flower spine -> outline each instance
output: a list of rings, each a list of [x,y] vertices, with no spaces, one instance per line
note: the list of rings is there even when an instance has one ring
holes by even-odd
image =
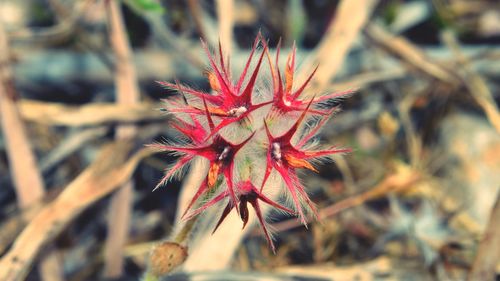
[[[190,219],[207,209],[222,205],[217,203],[226,201],[222,214],[214,230],[214,232],[233,209],[242,218],[244,228],[249,218],[248,203],[253,208],[271,249],[276,251],[261,208],[261,202],[274,208],[299,217],[302,223],[306,225],[306,213],[311,213],[317,217],[317,210],[308,195],[297,174],[299,168],[317,172],[315,165],[318,161],[327,159],[334,154],[349,152],[351,150],[332,147],[320,148],[314,139],[336,109],[328,107],[327,101],[348,95],[352,92],[333,93],[309,99],[302,96],[317,69],[311,73],[303,84],[298,87],[294,86],[296,50],[294,45],[286,62],[284,82],[278,64],[280,46],[277,47],[275,63],[272,62],[267,44],[259,33],[256,38],[242,72],[235,82],[232,78],[232,74],[220,44],[217,55],[213,54],[202,40],[203,47],[207,55],[210,67],[207,75],[211,89],[210,93],[200,91],[179,83],[159,82],[163,86],[177,91],[178,96],[164,100],[167,111],[173,113],[172,125],[186,141],[174,144],[166,143],[152,144],[159,150],[179,155],[176,163],[167,170],[155,189],[167,184],[170,179],[192,161],[197,158],[205,159],[209,164],[209,169],[203,181],[184,212],[184,219]],[[271,199],[276,194],[285,196],[291,204],[287,207]],[[259,45],[263,46],[253,68],[251,67],[254,55],[258,52]],[[267,56],[268,72],[262,72],[264,56]],[[258,81],[272,81],[271,88],[263,86]],[[289,126],[291,118],[294,122]],[[273,177],[273,171],[278,172]]]

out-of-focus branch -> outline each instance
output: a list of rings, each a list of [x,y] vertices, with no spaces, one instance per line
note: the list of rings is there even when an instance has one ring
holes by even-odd
[[[319,211],[319,217],[323,219],[333,216],[344,210],[360,205],[368,201],[385,195],[390,192],[396,192],[401,191],[410,187],[422,180],[423,175],[416,170],[407,166],[401,165],[396,167],[396,171],[385,176],[385,177],[379,184],[360,194],[352,196],[337,202],[334,204]],[[301,224],[299,220],[290,219],[273,225],[273,228],[277,231],[285,231],[300,226]]]
[[[76,2],[72,11],[65,11],[57,1],[50,0],[52,7],[56,10],[56,14],[63,14],[65,17],[59,17],[59,22],[53,26],[41,28],[23,28],[9,31],[9,36],[12,40],[24,43],[37,44],[55,44],[67,39],[74,34],[74,30],[78,28],[78,20],[80,17],[86,10],[93,1],[89,0],[80,1]]]
[[[234,0],[216,0],[219,33],[221,45],[224,47],[225,55],[230,56],[233,46],[233,37],[234,15]]]
[[[117,0],[108,0],[105,2],[109,23],[109,33],[111,45],[115,58],[115,86],[117,103],[122,104],[132,105],[139,102],[140,96],[137,78],[132,59],[132,54],[119,4]],[[131,205],[133,193],[133,183],[130,179],[112,196],[108,221],[108,233],[105,248],[105,265],[104,276],[110,278],[115,278],[122,275],[123,267],[123,248],[128,237],[129,224],[131,213]],[[122,125],[117,128],[116,139],[128,139],[133,137],[136,131],[133,125]]]
[[[184,59],[180,61],[184,64],[186,60],[193,66],[197,67],[199,69],[204,70],[205,66],[198,53],[202,53],[194,51],[199,47],[192,48],[189,41],[175,34],[165,23],[161,15],[157,13],[153,13],[143,12],[141,15],[150,25],[157,40],[173,49],[177,56],[179,55]],[[188,3],[192,11],[193,17],[195,17],[195,23],[201,25],[198,27],[202,37],[210,43],[207,32],[207,26],[205,25],[203,12],[199,7],[199,1],[189,1]],[[178,76],[178,68],[174,67],[174,74]],[[164,75],[161,79],[166,79]]]
[[[17,62],[13,70],[17,85],[22,88],[32,89],[36,90],[43,82],[45,86],[47,82],[55,87],[64,87],[75,80],[93,84],[111,84],[114,78],[108,68],[93,54],[59,50],[55,51],[26,49],[16,48],[15,53]],[[155,50],[139,51],[134,53],[134,66],[142,71],[137,73],[138,79],[142,82],[150,84],[153,80],[171,81],[176,77],[181,81],[188,81],[191,86],[198,87],[203,84],[197,82],[204,79],[201,74],[206,67],[205,61],[201,60],[199,43],[177,42],[178,46],[168,52]],[[495,62],[500,59],[500,52],[495,50],[489,45],[474,46],[468,45],[461,49],[465,55],[471,58],[471,66],[484,76],[489,77],[496,76],[500,68]],[[378,77],[383,76],[391,76],[404,77],[408,71],[408,67],[392,65],[383,69],[378,69],[372,74]],[[240,73],[248,55],[247,51],[233,50],[231,57],[231,68],[236,73]],[[439,47],[422,47],[423,52],[432,57],[449,57],[453,55],[448,49]],[[280,53],[280,61],[285,61],[291,49],[283,48]],[[297,57],[306,57],[309,53],[301,49],[297,49]],[[335,90],[342,90],[354,85],[335,85]],[[173,34],[169,41],[179,40]],[[373,58],[372,53],[366,53],[369,59]],[[387,78],[374,78],[374,82]],[[453,62],[450,60],[442,60],[447,64]],[[169,34],[165,34],[160,38],[167,38]],[[56,61],[58,67],[52,67]],[[177,49],[182,47],[183,53]],[[485,53],[485,49],[492,50]],[[349,59],[346,63],[352,63]],[[107,52],[103,55],[108,57]]]
[[[128,180],[140,160],[152,154],[152,150],[144,149],[129,157],[133,146],[127,142],[122,141],[108,145],[100,151],[98,158],[66,187],[62,193],[51,203],[45,207],[32,219],[28,225],[18,237],[9,251],[0,259],[0,281],[19,281],[24,280],[36,257],[44,245],[53,240],[76,216],[93,203],[111,192]]]
[[[19,206],[24,208],[41,199],[44,194],[44,186],[40,174],[36,165],[36,161],[32,152],[30,144],[28,140],[23,122],[21,120],[16,104],[17,97],[13,86],[12,73],[10,69],[9,50],[7,38],[2,25],[0,25],[0,111],[3,133],[5,139],[12,176],[16,190]]]
[[[487,85],[485,80],[471,67],[471,63],[461,51],[459,44],[454,35],[451,31],[448,31],[443,34],[443,38],[445,42],[452,51],[455,57],[462,68],[461,78],[463,79],[464,83],[471,94],[476,101],[482,108],[491,124],[495,127],[496,131],[500,134],[500,114],[498,108],[491,92]]]
[[[399,104],[398,110],[400,117],[402,127],[404,128],[406,141],[408,148],[408,153],[410,157],[410,162],[414,168],[421,167],[422,158],[423,144],[421,138],[417,132],[413,123],[411,117],[410,113],[413,105],[418,97],[419,97],[418,93],[405,95]]]
[[[92,126],[111,125],[114,123],[129,123],[145,121],[164,121],[167,119],[155,108],[160,108],[161,104],[153,104],[145,103],[128,105],[124,104],[100,103],[95,103],[79,106],[75,106],[58,103],[45,102],[23,99],[18,102],[20,111],[22,118],[28,121],[50,126],[64,126],[77,127]]]
[[[45,194],[45,189],[44,184],[28,139],[24,125],[20,117],[16,104],[17,96],[15,92],[9,57],[10,53],[7,35],[3,28],[1,21],[0,23],[0,118],[7,149],[7,153],[10,165],[10,169],[16,192],[19,206],[23,209],[40,201]],[[40,271],[43,280],[60,280],[62,275],[58,259],[55,252],[49,249],[47,254],[41,262]]]
[[[312,86],[308,93],[315,93],[325,88],[333,77],[337,74],[343,63],[352,45],[363,27],[368,20],[374,8],[378,2],[377,0],[344,0],[339,3],[335,16],[333,17],[329,27],[315,51],[312,58],[308,60],[301,73],[302,76],[310,74],[317,65],[320,67],[313,80]]]
[[[207,41],[205,29],[203,24],[202,13],[200,1],[196,0],[188,0],[187,2],[196,27],[200,35],[200,37]]]
[[[454,73],[450,73],[449,71],[427,57],[426,54],[403,37],[392,35],[381,27],[375,24],[371,24],[366,27],[366,34],[370,39],[392,54],[400,58],[408,63],[413,67],[426,74],[439,80],[452,85],[458,85],[460,82]]]

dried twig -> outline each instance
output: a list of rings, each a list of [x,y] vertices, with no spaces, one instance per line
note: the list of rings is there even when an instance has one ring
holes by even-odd
[[[403,98],[399,104],[398,107],[401,123],[405,131],[405,135],[407,146],[411,164],[414,168],[421,167],[422,163],[422,159],[423,143],[414,126],[411,119],[411,115],[410,115],[412,107],[419,96],[418,94],[406,94]]]
[[[20,207],[24,208],[37,201],[43,197],[45,187],[42,181],[26,132],[24,125],[20,117],[16,104],[17,96],[13,87],[13,82],[12,73],[10,68],[9,49],[7,38],[2,26],[0,22],[0,117],[2,124],[3,134],[5,139],[12,176],[16,190]]]
[[[370,85],[370,84],[396,80],[399,79],[404,78],[407,73],[406,69],[402,67],[392,67],[394,68],[383,70],[379,70],[366,72],[353,75],[346,79],[337,81],[327,86],[328,89],[337,90],[341,91],[347,89],[364,88]]]
[[[16,189],[17,199],[20,207],[24,209],[36,203],[42,199],[45,193],[45,187],[27,136],[24,125],[19,114],[16,103],[17,97],[13,85],[13,81],[9,58],[10,53],[7,36],[3,29],[2,23],[0,21],[0,118],[2,123],[2,127],[6,142],[7,153],[11,167],[12,178]],[[52,249],[49,249],[44,259],[41,260],[40,271],[43,280],[59,280],[63,277],[59,266],[60,262]]]
[[[307,92],[310,94],[317,94],[317,91],[325,88],[333,77],[337,74],[343,63],[354,41],[362,28],[368,20],[371,13],[378,2],[377,0],[344,0],[339,3],[336,13],[331,22],[327,32],[316,49],[312,59],[309,59],[302,72],[302,75],[308,75],[316,65],[320,65],[320,69],[316,74],[313,81],[313,87]]]
[[[362,193],[361,194],[349,197],[319,211],[319,215],[321,219],[331,217],[346,209],[358,206],[369,200],[383,196],[390,192],[400,191],[413,185],[417,182],[422,179],[422,175],[416,170],[400,165],[395,173],[387,175],[379,184]],[[299,221],[293,220],[286,220],[286,221],[274,224],[273,227],[276,231],[283,231],[297,227],[301,225]]]
[[[233,47],[233,36],[234,14],[234,0],[216,0],[217,11],[218,21],[219,26],[218,26],[221,45],[224,47],[225,55],[229,56]]]
[[[72,36],[75,29],[77,28],[78,20],[93,1],[87,0],[75,3],[75,8],[70,12],[65,13],[65,17],[60,20],[56,25],[44,28],[32,28],[30,29],[26,28],[9,31],[9,37],[16,41],[20,41],[24,43],[37,44],[55,44],[67,39],[68,37]],[[52,3],[51,3],[58,13],[62,12],[54,6],[60,7]]]
[[[151,149],[142,149],[131,157],[128,157],[132,148],[131,144],[127,142],[116,142],[103,148],[96,160],[65,188],[63,192],[50,204],[43,208],[33,219],[18,237],[12,247],[0,261],[0,281],[19,281],[23,280],[31,267],[36,256],[45,244],[51,241],[79,214],[90,205],[111,192],[128,180],[141,159],[153,153]]]
[[[138,103],[140,98],[138,83],[135,70],[132,60],[132,52],[127,37],[124,23],[118,1],[114,0],[106,0],[106,9],[108,14],[110,43],[115,57],[115,79],[116,99],[119,104],[123,104],[132,105]],[[134,186],[132,181],[127,181],[112,197],[109,213],[108,228],[108,233],[105,248],[105,264],[104,275],[109,278],[115,278],[122,275],[123,267],[123,248],[128,237],[133,191]],[[116,139],[128,139],[133,137],[136,133],[136,129],[131,125],[122,125],[117,128]]]
[[[201,70],[205,70],[205,64],[202,62],[198,53],[192,51],[198,49],[190,47],[191,43],[181,37],[176,35],[165,23],[161,15],[154,13],[143,13],[142,15],[152,28],[156,37],[163,43],[164,43],[173,49],[175,54],[180,54],[184,59],[182,62],[188,61],[194,66]],[[202,24],[203,15],[202,10],[198,8],[199,3],[195,3],[196,7],[192,8],[193,15],[197,24]],[[207,27],[203,24],[203,29],[199,32],[203,32],[202,37],[208,41],[207,34]],[[176,68],[172,76],[178,76],[179,74]],[[160,78],[165,79],[167,75],[161,75]],[[199,2],[197,1],[189,1],[190,8],[192,4],[191,2]],[[171,60],[164,60],[166,61],[172,61]]]
[[[55,167],[59,163],[73,153],[78,150],[83,146],[91,141],[104,136],[107,132],[106,128],[102,127],[97,127],[95,128],[85,129],[71,134],[61,141],[59,145],[51,150],[49,154],[45,157],[41,159],[40,164],[40,168],[43,173]]]
[[[404,38],[390,34],[381,27],[372,23],[366,27],[366,33],[371,40],[378,44],[391,53],[401,58],[417,69],[429,75],[430,76],[447,83],[454,85],[459,85],[460,82],[455,75],[447,70],[437,63],[432,61],[417,47]]]
[[[80,106],[72,106],[59,103],[42,102],[31,100],[19,100],[19,110],[22,117],[28,121],[34,122],[46,125],[79,127],[86,126],[99,126],[114,123],[129,123],[152,120],[166,120],[155,108],[160,108],[161,104],[149,104],[145,103],[131,104],[94,103]]]
[[[277,269],[277,273],[282,273],[293,276],[313,276],[318,279],[323,278],[327,280],[376,280],[376,276],[386,274],[391,271],[392,265],[388,257],[381,257],[370,261],[349,266],[337,266],[333,264],[323,264],[308,266],[289,266]]]
[[[202,14],[202,10],[200,1],[194,0],[188,0],[187,2],[190,12],[197,30],[200,35],[200,37],[206,40],[206,34],[205,29],[203,23]]]
[[[391,271],[391,261],[386,257],[381,257],[370,261],[358,264],[340,266],[330,263],[307,266],[291,266],[278,268],[273,272],[266,273],[260,272],[254,272],[212,271],[206,271],[174,274],[165,278],[164,281],[177,280],[185,280],[189,281],[193,280],[206,281],[226,280],[243,281],[258,281],[262,280],[271,281],[321,281],[344,280],[361,280],[366,281],[379,280],[379,276],[385,276]],[[394,280],[391,275],[388,279],[381,277],[381,280]]]
[[[193,246],[188,258],[183,266],[183,270],[189,272],[196,271],[219,270],[227,268],[233,260],[233,255],[245,236],[249,233],[252,228],[248,227],[240,231],[242,223],[241,219],[236,212],[231,212],[220,226],[215,233],[211,234],[211,231],[206,231],[202,233],[201,237],[196,237],[199,243],[193,243]],[[255,216],[250,216],[248,223],[249,225],[253,225],[256,220]],[[204,260],[204,262],[200,264],[199,260]],[[210,259],[206,259],[207,255],[211,257]],[[214,212],[210,213],[215,216]],[[266,212],[267,208],[263,210]]]
[[[500,114],[498,108],[491,92],[487,85],[485,80],[471,67],[471,63],[460,50],[459,44],[451,31],[448,31],[443,34],[443,38],[445,42],[449,47],[462,68],[463,72],[461,76],[467,88],[475,100],[481,106],[490,122],[495,128],[498,133],[500,133]]]

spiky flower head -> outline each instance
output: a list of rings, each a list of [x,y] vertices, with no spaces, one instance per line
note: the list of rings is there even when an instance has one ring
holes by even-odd
[[[163,86],[176,90],[178,95],[165,100],[165,106],[168,112],[172,112],[173,125],[185,141],[174,143],[161,143],[152,145],[160,150],[179,155],[177,162],[168,169],[156,188],[166,184],[174,175],[179,174],[186,165],[198,158],[208,162],[209,169],[197,191],[193,196],[183,216],[187,220],[199,215],[204,210],[218,206],[222,208],[222,214],[216,226],[214,232],[230,212],[234,209],[243,221],[243,228],[247,223],[249,216],[248,203],[252,206],[272,250],[275,250],[261,207],[261,202],[276,209],[297,216],[306,225],[306,213],[311,213],[316,216],[317,212],[297,174],[299,168],[317,172],[315,165],[335,154],[348,152],[351,150],[332,147],[320,147],[315,138],[336,109],[328,106],[328,101],[349,94],[349,92],[327,94],[313,98],[305,98],[304,93],[316,70],[312,72],[303,84],[296,88],[294,87],[296,47],[293,47],[285,66],[285,77],[283,81],[278,65],[279,45],[277,49],[275,63],[272,62],[268,46],[260,34],[256,38],[246,63],[238,78],[234,80],[228,63],[229,59],[224,56],[220,42],[217,54],[213,54],[204,41],[201,42],[208,57],[210,67],[207,72],[211,91],[205,92],[178,83],[158,82]],[[262,65],[266,55],[268,66],[267,72]],[[285,199],[283,204],[270,198]],[[253,59],[255,54],[260,52],[255,63]],[[290,201],[290,207],[283,206]]]

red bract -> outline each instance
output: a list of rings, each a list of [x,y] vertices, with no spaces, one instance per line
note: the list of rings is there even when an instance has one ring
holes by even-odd
[[[350,149],[333,149],[313,151],[303,149],[303,147],[314,135],[317,129],[324,123],[320,122],[317,127],[308,134],[303,137],[302,141],[299,142],[299,146],[292,145],[291,140],[296,133],[304,119],[313,101],[312,99],[303,111],[298,119],[287,132],[278,137],[274,137],[271,133],[266,121],[264,121],[266,133],[269,141],[269,145],[267,150],[266,157],[267,162],[261,189],[262,190],[270,175],[273,168],[277,170],[283,179],[288,191],[292,198],[295,208],[298,212],[302,223],[306,224],[305,217],[302,208],[301,199],[307,204],[317,218],[317,211],[304,189],[303,185],[301,184],[296,172],[296,168],[303,168],[318,172],[308,160],[338,153],[350,152]]]
[[[271,101],[258,104],[253,104],[252,97],[256,81],[262,62],[267,47],[264,48],[258,60],[257,64],[249,78],[247,76],[248,71],[254,54],[261,37],[257,35],[251,52],[244,68],[238,80],[234,83],[231,78],[231,73],[227,64],[225,64],[221,46],[219,42],[219,65],[212,55],[205,42],[201,42],[208,57],[212,71],[208,72],[209,81],[214,94],[198,91],[182,85],[165,82],[159,82],[160,84],[199,99],[205,99],[208,103],[208,110],[211,115],[223,118],[221,121],[214,129],[212,134],[216,133],[221,129],[233,123],[239,122],[250,115],[253,111],[273,102]],[[203,109],[196,107],[196,105],[182,106],[169,110],[172,112],[203,114]],[[245,80],[247,84],[243,87]]]
[[[205,129],[194,114],[189,114],[191,121],[192,119],[193,125],[179,118],[175,119],[177,123],[172,123],[173,127],[186,136],[194,143],[198,144],[202,144],[207,137],[207,133]]]
[[[197,156],[201,156],[209,160],[210,162],[208,174],[206,179],[206,183],[202,184],[188,206],[186,212],[190,209],[197,199],[209,189],[215,186],[218,177],[222,174],[225,178],[229,193],[236,203],[236,195],[233,186],[234,162],[235,164],[234,158],[238,151],[253,137],[254,133],[252,133],[248,138],[241,143],[236,145],[229,142],[217,134],[212,143],[208,146],[198,148],[195,153]]]
[[[160,182],[157,187],[167,181],[175,172],[192,159],[197,156],[201,156],[209,161],[209,170],[206,178],[200,186],[186,209],[185,213],[189,210],[199,197],[216,184],[218,177],[222,174],[225,178],[229,193],[235,202],[237,202],[233,186],[234,159],[238,151],[253,137],[254,133],[239,144],[234,144],[226,140],[218,134],[214,134],[211,144],[203,144],[198,140],[192,139],[195,145],[191,147],[172,146],[161,144],[155,146],[162,150],[180,152],[186,154],[179,159],[177,164],[173,167],[169,171]],[[179,130],[184,133],[188,138],[201,137],[205,135],[197,125],[192,125],[196,130],[190,131],[183,127]],[[206,115],[212,136],[214,132],[214,124],[206,106],[206,102],[204,98],[203,100]],[[201,124],[193,119],[194,123],[201,127]],[[190,126],[185,121],[185,125]]]
[[[270,247],[275,253],[275,248],[266,225],[261,209],[259,201],[261,201],[271,206],[293,215],[295,212],[273,201],[260,192],[252,183],[250,180],[236,183],[236,191],[238,195],[238,201],[234,201],[228,192],[224,191],[189,214],[185,219],[188,220],[202,212],[217,203],[229,197],[229,201],[222,213],[222,214],[213,231],[214,233],[222,222],[234,207],[239,205],[239,214],[243,222],[243,229],[246,225],[249,218],[249,214],[247,204],[248,202],[252,206],[263,230]]]
[[[164,144],[154,144],[149,146],[154,147],[162,151],[179,152],[186,152],[182,150],[195,151],[199,147],[204,147],[204,141],[208,133],[201,123],[198,120],[195,115],[191,114],[190,113],[190,117],[193,123],[192,124],[183,120],[177,117],[171,125],[184,135],[195,146],[189,147],[172,146]],[[155,187],[153,191],[166,183],[173,175],[184,167],[188,163],[197,156],[196,153],[185,153],[185,155],[181,156],[178,160],[176,164],[169,169],[160,181]]]
[[[315,74],[318,67],[316,67],[303,84],[299,88],[294,91],[293,87],[295,72],[296,49],[294,43],[292,50],[287,59],[285,70],[285,81],[283,82],[280,71],[278,67],[280,48],[280,43],[278,43],[275,61],[275,66],[272,62],[268,53],[268,60],[272,75],[273,89],[273,107],[270,113],[273,114],[285,114],[291,112],[302,112],[308,104],[308,100],[299,99]],[[341,92],[324,95],[313,100],[313,108],[317,108],[320,104],[329,100],[345,96],[352,93],[354,91],[344,91],[346,92]],[[318,109],[312,109],[308,112],[315,114],[326,116],[330,113],[330,110]]]
[[[285,193],[291,197],[293,206],[302,222],[306,224],[304,208],[309,209],[317,216],[317,211],[296,174],[298,169],[306,169],[318,172],[311,162],[334,154],[351,151],[332,147],[321,150],[314,149],[311,141],[336,109],[325,101],[346,95],[351,92],[335,93],[307,100],[302,96],[316,71],[316,68],[299,88],[294,89],[296,54],[295,45],[287,59],[283,79],[278,67],[279,45],[274,66],[271,61],[266,43],[258,34],[242,72],[236,81],[232,80],[229,64],[225,60],[219,43],[218,54],[214,56],[202,40],[202,45],[208,57],[211,70],[207,73],[212,93],[207,93],[189,88],[178,83],[159,82],[163,85],[176,90],[180,95],[165,100],[168,112],[174,113],[172,125],[189,141],[181,145],[160,144],[154,145],[159,149],[181,155],[177,161],[166,173],[156,188],[163,184],[192,160],[199,157],[209,160],[209,169],[182,216],[189,220],[223,200],[227,200],[227,204],[223,210],[214,232],[234,208],[243,221],[243,228],[247,224],[249,217],[248,203],[252,206],[261,225],[271,249],[275,250],[261,208],[261,202],[291,214],[295,212],[271,200],[264,192],[264,186],[268,183],[268,188],[282,182],[285,189]],[[263,170],[258,167],[264,167],[263,179],[259,191],[255,186],[255,182],[247,180],[233,184],[234,179],[260,178],[256,173]],[[264,55],[267,55],[271,71],[270,77],[263,77],[259,73]],[[315,115],[314,126],[304,132],[299,132],[308,114]],[[280,135],[275,137],[268,126],[270,124],[278,131],[283,132],[281,126],[288,126],[290,117],[297,119],[290,128]],[[263,45],[263,50],[256,60],[254,69],[249,68],[259,43]],[[272,89],[261,88],[257,89],[257,85],[265,86],[268,80],[272,80]],[[270,178],[273,168],[280,175],[276,182]],[[262,146],[266,147],[266,156],[259,157],[260,153],[256,153]],[[253,100],[257,95],[263,102],[255,104]],[[244,155],[235,157],[246,146]],[[297,137],[297,143],[292,144],[292,137]],[[221,130],[231,124],[231,130]],[[265,83],[257,83],[262,78]],[[214,123],[215,116],[218,123]],[[249,134],[249,127],[253,132]]]

